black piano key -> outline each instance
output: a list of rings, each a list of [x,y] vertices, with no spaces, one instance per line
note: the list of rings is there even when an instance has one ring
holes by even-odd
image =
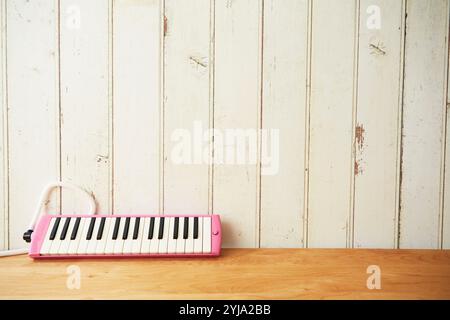
[[[115,226],[114,227],[112,239],[115,240],[117,239],[118,235],[118,233],[120,225],[120,218],[116,218]]]
[[[159,230],[158,239],[162,239],[164,235],[164,220],[165,218],[163,217],[161,218],[160,219]]]
[[[189,219],[190,218],[186,217],[184,219],[184,224],[183,239],[187,239],[188,237],[188,233]]]
[[[122,239],[125,240],[128,238],[129,229],[130,221],[131,218],[129,217],[127,217],[125,221],[125,225],[124,227]]]
[[[87,237],[86,235],[86,240],[91,240],[95,224],[96,218],[91,218],[90,224],[88,230]]]
[[[175,217],[174,231],[173,235],[173,239],[178,239],[179,227],[179,217]]]
[[[153,216],[150,220],[150,223],[148,235],[148,239],[153,239],[154,227],[155,222],[155,218]]]
[[[97,240],[101,240],[103,235],[104,227],[105,226],[106,218],[104,217],[102,218],[101,219],[101,220],[97,235]]]
[[[194,239],[198,239],[198,230],[199,232],[198,225],[199,219],[198,217],[194,217]]]
[[[62,232],[60,236],[60,240],[65,240],[69,226],[70,222],[70,218],[66,218],[66,220],[63,227]]]
[[[133,240],[139,239],[138,238],[139,232],[140,218],[141,217],[137,217],[135,221],[133,236]]]
[[[62,218],[57,217],[51,232],[49,240],[54,240],[56,236],[57,231],[60,223],[60,219]]]
[[[76,238],[79,227],[80,221],[81,223],[81,219],[79,216],[75,221],[74,227],[71,234],[71,238],[69,239],[73,240],[77,239]]]

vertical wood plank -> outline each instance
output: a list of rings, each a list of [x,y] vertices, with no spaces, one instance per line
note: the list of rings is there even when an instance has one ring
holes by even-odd
[[[448,55],[447,60],[447,75],[446,114],[446,120],[445,161],[444,168],[445,172],[444,181],[444,190],[443,199],[444,201],[442,231],[442,246],[445,250],[450,248],[450,114],[449,110],[450,106],[450,46],[449,42],[450,31],[450,4],[447,9],[448,10],[447,29],[449,33],[447,36]]]
[[[7,135],[7,94],[6,59],[6,15],[5,17],[6,10],[5,1],[0,1],[0,209],[1,207],[0,216],[0,251],[8,248],[8,229],[7,225],[8,213],[8,170],[7,166],[8,160]]]
[[[98,212],[103,214],[110,213],[110,171],[111,155],[109,145],[109,61],[108,57],[109,7],[109,0],[90,1],[86,0],[61,0],[61,7],[60,27],[61,33],[60,55],[61,67],[61,167],[63,181],[68,181],[92,191],[98,204]],[[86,209],[86,204],[77,195],[70,192],[66,195],[63,189],[62,198],[62,211],[67,214],[81,212]]]
[[[164,148],[165,152],[164,163],[164,213],[195,213],[208,214],[209,164],[203,157],[204,153],[209,154],[210,144],[208,137],[203,138],[209,127],[209,120],[210,92],[209,88],[211,63],[210,54],[210,0],[185,1],[175,0],[165,0],[165,14],[164,81]]]
[[[404,91],[402,177],[401,194],[400,231],[400,248],[440,248],[441,190],[441,170],[443,134],[443,119],[446,103],[445,98],[446,92],[446,71],[444,67],[448,56],[447,37],[448,1],[443,0],[431,1],[407,0],[407,17],[405,52],[405,68]]]
[[[214,148],[213,142],[214,136],[214,103],[215,75],[215,24],[215,0],[210,1],[210,47],[210,85],[209,83],[210,90],[209,109],[210,107],[209,120],[209,126],[210,130],[209,137],[210,144],[209,157],[209,178],[208,185],[209,183],[208,194],[208,213],[211,214],[213,213],[214,190],[214,162],[213,164]]]
[[[29,223],[34,212],[37,200],[44,185],[51,181],[59,179],[59,101],[58,60],[58,29],[57,22],[58,8],[57,1],[40,0],[34,1],[23,1],[7,1],[7,49],[8,63],[7,67],[8,81],[10,168],[10,247],[15,248],[24,246],[22,235]],[[57,201],[51,201],[53,209],[60,207]]]
[[[116,0],[114,4],[113,66],[114,72],[113,88],[114,96],[113,126],[114,138],[114,213],[157,213],[159,209],[159,181],[160,115],[160,12],[159,1],[155,0],[136,1]]]
[[[362,0],[360,6],[359,56],[357,114],[354,147],[357,156],[354,163],[355,185],[354,208],[354,247],[394,248],[396,242],[395,227],[397,212],[397,188],[398,178],[397,165],[398,153],[397,142],[400,130],[398,119],[401,101],[398,96],[401,91],[402,65],[403,17],[402,1],[376,0]],[[380,25],[377,26],[378,17]]]
[[[263,75],[263,87],[262,124],[263,130],[279,129],[279,149],[269,141],[266,143],[262,142],[262,154],[271,155],[271,167],[275,171],[261,176],[261,247],[303,247],[303,242],[304,170],[306,85],[308,18],[308,1],[288,0],[290,1],[266,0],[264,4]]]
[[[259,163],[250,163],[249,158],[256,158],[255,136],[260,125],[260,80],[261,50],[260,45],[261,29],[261,1],[240,0],[238,1],[217,1],[215,7],[215,70],[214,129],[216,130],[214,140],[214,171],[213,204],[214,212],[222,215],[224,231],[223,244],[227,247],[257,247],[259,243],[258,183],[259,177]],[[247,161],[237,165],[237,157],[232,160],[226,159],[227,154],[237,153],[239,148],[236,143],[236,139],[228,139],[227,148],[223,148],[220,140],[224,140],[228,129],[240,129],[228,133],[239,134],[247,141]],[[219,164],[219,156],[224,163]],[[252,146],[248,143],[250,139]]]
[[[356,16],[356,1],[342,1],[322,0],[313,2],[312,41],[312,48],[310,124],[310,146],[308,236],[308,247],[345,247],[348,240],[351,191],[352,151],[352,117],[353,113],[355,38]]]

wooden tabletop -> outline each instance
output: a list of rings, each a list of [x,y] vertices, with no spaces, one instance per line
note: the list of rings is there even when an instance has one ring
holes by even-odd
[[[180,258],[93,260],[60,260],[34,261],[26,256],[0,258],[0,299],[6,299],[151,299],[354,299],[450,299],[450,251],[424,250],[396,250],[326,249],[225,249],[220,258]],[[367,280],[372,275],[367,273],[367,268],[372,265],[378,266],[381,273],[381,289],[368,289]],[[80,273],[79,283],[76,276],[79,269]],[[77,282],[81,287],[76,290]]]

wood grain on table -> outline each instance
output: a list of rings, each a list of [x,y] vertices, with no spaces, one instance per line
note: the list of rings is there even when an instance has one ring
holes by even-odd
[[[13,257],[0,258],[0,299],[225,299],[450,299],[450,251],[428,250],[306,249],[224,249],[221,258],[195,258],[117,259],[108,259],[85,260],[81,259],[34,261],[25,255]],[[366,269],[371,265],[378,265],[381,270],[381,289],[368,289],[366,283],[369,276]],[[81,289],[68,289],[66,283],[69,276],[66,269],[72,265],[79,266],[81,273]]]

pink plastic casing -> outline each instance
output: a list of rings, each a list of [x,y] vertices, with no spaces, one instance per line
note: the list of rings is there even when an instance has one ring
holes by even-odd
[[[221,224],[219,215],[95,215],[96,218],[107,217],[143,217],[141,218],[150,217],[211,217],[211,253],[207,254],[200,253],[192,254],[124,254],[117,255],[119,254],[94,255],[89,254],[71,255],[40,255],[40,250],[46,234],[51,219],[57,217],[75,218],[80,217],[92,217],[89,215],[43,215],[40,219],[32,235],[32,241],[29,256],[35,259],[42,259],[87,258],[124,258],[147,257],[212,257],[220,255],[221,247]]]

